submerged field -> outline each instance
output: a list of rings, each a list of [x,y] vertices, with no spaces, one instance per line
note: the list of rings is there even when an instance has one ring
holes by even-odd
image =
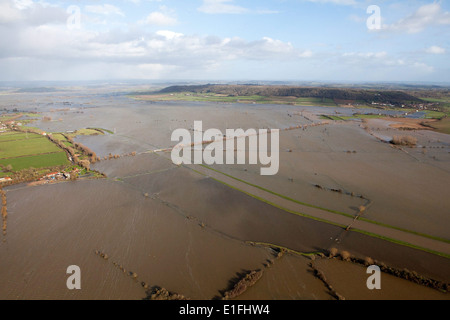
[[[335,299],[334,295],[314,273],[311,264],[323,271],[334,288],[347,299],[410,298],[448,299],[447,293],[383,273],[383,290],[373,295],[365,286],[365,270],[361,265],[326,258],[333,247],[362,259],[370,258],[399,270],[406,268],[428,278],[448,283],[450,279],[449,191],[447,187],[450,176],[450,136],[428,130],[402,131],[390,126],[394,123],[379,117],[352,117],[356,109],[333,107],[314,107],[266,104],[259,105],[198,102],[152,102],[133,100],[123,96],[23,94],[20,107],[26,109],[32,100],[41,113],[60,121],[36,121],[32,125],[49,132],[66,132],[86,128],[103,128],[104,135],[74,135],[73,139],[94,150],[101,160],[91,167],[107,175],[105,179],[79,181],[33,187],[20,185],[5,188],[8,205],[8,231],[0,244],[0,299],[140,299],[149,297],[152,287],[159,286],[193,299],[222,298],[244,274],[257,269],[260,279],[236,299]],[[226,128],[280,128],[280,168],[275,176],[260,176],[260,165],[173,165],[169,153],[154,151],[172,147],[171,134],[177,128],[192,129],[195,120],[203,120],[203,129],[216,128],[224,132]],[[66,287],[66,267],[73,264],[81,266],[83,281],[82,291],[69,291]],[[387,142],[393,135],[413,135],[417,140],[416,147],[394,146]],[[1,96],[0,106],[11,104],[17,96]],[[346,120],[337,122],[320,118],[323,114]],[[9,155],[16,155],[23,148],[9,149]],[[19,135],[17,141],[29,144],[25,136]],[[7,136],[0,135],[0,144],[9,142]],[[67,143],[63,136],[54,137]],[[136,157],[125,156],[136,151]]]

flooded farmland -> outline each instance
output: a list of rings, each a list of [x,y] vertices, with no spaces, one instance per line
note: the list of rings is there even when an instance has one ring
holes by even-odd
[[[64,132],[87,128],[100,128],[108,130],[104,135],[78,136],[74,140],[94,150],[101,160],[90,167],[106,175],[104,179],[89,179],[37,186],[19,184],[5,188],[8,204],[8,227],[0,245],[0,299],[148,299],[150,289],[157,286],[191,299],[219,299],[244,274],[254,270],[262,271],[261,278],[235,299],[334,299],[327,287],[313,272],[311,262],[324,273],[338,293],[347,299],[372,298],[414,298],[449,299],[447,293],[388,274],[382,290],[374,295],[367,290],[365,269],[361,265],[327,258],[332,247],[361,259],[369,258],[398,270],[407,269],[427,278],[446,284],[450,281],[449,217],[450,199],[450,136],[425,130],[407,132],[417,137],[420,146],[428,146],[428,154],[417,148],[395,148],[378,137],[398,134],[388,120],[326,122],[319,117],[323,114],[351,114],[352,110],[347,108],[184,102],[157,102],[137,101],[123,95],[67,93],[0,95],[0,108],[39,112],[53,121],[36,120],[32,125],[48,132]],[[171,134],[177,128],[193,129],[194,121],[203,121],[203,128],[216,128],[224,132],[228,128],[280,128],[280,170],[275,176],[260,176],[259,165],[213,165],[209,167],[173,164],[168,152],[154,151],[172,147]],[[71,265],[80,266],[82,276],[82,290],[68,291],[66,268]],[[358,218],[367,219],[350,228],[344,228]],[[300,129],[284,130],[298,125]],[[111,154],[120,158],[107,158]]]

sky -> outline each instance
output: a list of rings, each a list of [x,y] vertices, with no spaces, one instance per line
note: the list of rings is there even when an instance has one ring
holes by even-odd
[[[147,0],[0,0],[0,81],[57,81],[141,79],[156,80],[288,81],[403,82],[450,82],[450,1],[393,0]]]

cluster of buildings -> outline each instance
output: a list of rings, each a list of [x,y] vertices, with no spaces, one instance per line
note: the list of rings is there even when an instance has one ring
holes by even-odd
[[[70,175],[69,173],[61,172],[54,172],[47,174],[40,179],[42,181],[49,181],[56,180],[58,181],[63,180],[70,179]]]
[[[41,181],[47,182],[56,181],[61,181],[68,180],[72,177],[70,173],[62,172],[52,172],[45,175],[38,180]],[[4,177],[0,178],[0,183],[13,181],[13,179],[9,177]],[[75,168],[72,172],[72,174],[75,174],[79,172],[79,168]]]
[[[17,122],[13,120],[9,120],[11,121],[6,121],[4,125],[3,123],[1,124],[6,130],[7,126],[5,125],[9,125],[12,128],[19,127],[23,125],[21,122]]]
[[[392,104],[384,103],[373,102],[370,104],[375,105],[376,105],[384,107],[394,107],[396,106]],[[402,107],[404,107],[403,104]]]
[[[3,177],[1,178],[0,179],[0,183],[11,181],[13,180],[9,177]]]
[[[40,179],[40,181],[57,181],[66,180],[70,179],[71,175],[70,173],[62,172],[52,172],[47,174]],[[76,173],[78,173],[80,169],[76,168],[71,172]]]

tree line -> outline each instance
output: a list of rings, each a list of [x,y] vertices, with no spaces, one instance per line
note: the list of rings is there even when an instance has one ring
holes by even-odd
[[[0,185],[0,192],[2,200],[2,206],[1,210],[2,220],[2,232],[4,236],[6,235],[7,225],[7,205],[6,194]]]
[[[222,94],[230,96],[251,96],[255,95],[264,96],[275,96],[279,97],[286,96],[308,98],[316,98],[338,100],[351,100],[382,103],[403,104],[414,102],[420,103],[422,100],[405,91],[395,90],[382,90],[368,89],[346,88],[307,87],[293,86],[267,85],[217,85],[210,84],[206,85],[189,85],[171,86],[163,89],[158,92],[165,94],[170,93],[193,92],[202,94],[209,93]]]

